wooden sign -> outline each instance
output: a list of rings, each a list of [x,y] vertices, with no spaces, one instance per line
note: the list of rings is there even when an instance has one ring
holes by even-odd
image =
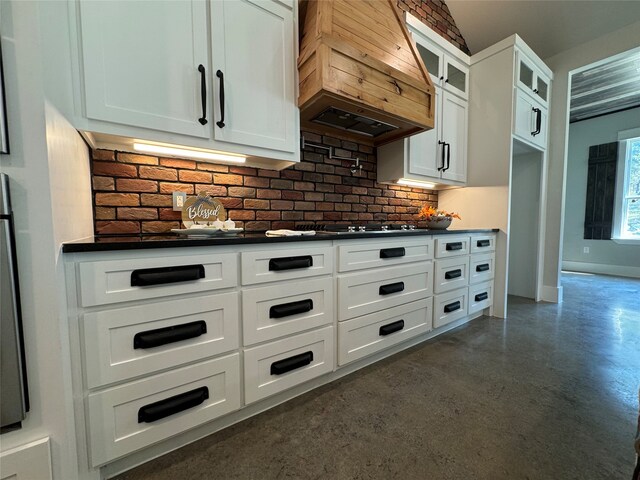
[[[201,194],[196,197],[191,197],[186,200],[182,209],[182,220],[185,225],[195,224],[209,224],[217,220],[222,221],[226,220],[226,212],[224,207],[219,200],[212,198],[207,195]]]

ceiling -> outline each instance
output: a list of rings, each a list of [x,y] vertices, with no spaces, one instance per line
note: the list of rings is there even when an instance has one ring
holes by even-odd
[[[640,1],[599,0],[447,0],[446,3],[471,52],[476,53],[517,32],[531,48],[544,60],[556,54],[624,27],[640,20]]]
[[[544,60],[557,54],[632,24],[640,21],[640,1],[600,0],[446,0],[447,5],[472,54],[477,53],[516,32]],[[570,121],[574,122],[626,109],[640,106],[640,52],[623,58],[617,57],[612,61],[592,67],[573,75],[572,81]]]

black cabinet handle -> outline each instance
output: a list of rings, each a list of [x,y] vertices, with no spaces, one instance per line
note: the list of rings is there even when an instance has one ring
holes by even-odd
[[[535,136],[540,133],[541,129],[541,122],[542,120],[541,109],[534,107],[533,106],[532,111],[537,114],[536,115],[536,127],[535,131],[531,132],[532,136]]]
[[[273,258],[269,260],[269,271],[279,271],[297,269],[313,267],[313,260],[312,256],[308,255],[306,256],[287,257]]]
[[[220,108],[221,116],[220,121],[217,121],[216,124],[219,128],[224,128],[225,124],[224,122],[225,114],[225,100],[224,79],[224,75],[221,70],[217,70],[216,75],[220,80],[219,85],[219,92]]]
[[[446,143],[442,141],[438,140],[438,145],[442,145],[442,151],[441,155],[442,165],[436,169],[439,171],[442,171],[445,167],[445,155]]]
[[[445,147],[447,152],[446,157],[446,168],[443,168],[443,172],[447,171],[450,167],[451,148],[451,144],[449,143],[445,143]]]
[[[200,72],[201,76],[201,90],[202,112],[202,117],[198,119],[198,120],[201,125],[205,125],[209,122],[206,118],[206,108],[207,102],[206,98],[207,94],[206,87],[206,71],[204,66],[201,63],[198,67],[198,71]]]
[[[446,251],[451,251],[462,250],[463,246],[462,242],[456,242],[452,243],[447,243],[446,246]]]
[[[138,423],[150,423],[199,405],[209,398],[209,392],[208,387],[201,387],[182,394],[177,395],[142,407],[138,410]]]
[[[445,305],[444,307],[444,311],[445,313],[449,313],[457,310],[461,308],[461,302],[459,301],[457,301],[450,304]]]
[[[460,269],[455,269],[457,270],[447,271],[445,274],[445,279],[448,280],[461,277],[462,275],[462,270]]]
[[[164,267],[134,270],[131,274],[131,286],[149,286],[189,281],[205,278],[205,270],[203,265],[188,265],[182,266]]]
[[[403,282],[398,282],[394,283],[385,285],[379,287],[379,295],[386,295],[403,291],[405,286]]]
[[[280,375],[288,372],[305,366],[310,364],[313,360],[313,351],[309,351],[304,353],[290,357],[286,359],[275,362],[271,364],[270,373],[272,375]]]
[[[276,305],[270,307],[269,314],[269,318],[281,318],[301,313],[305,313],[311,311],[313,308],[313,301],[310,299],[300,301],[292,302],[284,304]]]
[[[380,327],[379,330],[379,335],[381,336],[385,336],[398,331],[402,330],[404,327],[404,320],[400,320]]]
[[[477,247],[489,247],[490,245],[490,240],[486,239],[484,240],[477,240],[477,244],[476,242]]]
[[[206,321],[197,321],[183,324],[141,332],[134,335],[133,344],[133,349],[144,349],[156,347],[201,336],[207,332]]]
[[[476,272],[484,272],[489,270],[490,268],[489,264],[482,264],[476,266]]]
[[[487,292],[483,292],[474,296],[476,302],[481,301],[488,299],[488,294]]]
[[[380,252],[380,258],[390,258],[401,257],[405,256],[406,252],[404,247],[399,247],[395,248],[391,248],[381,249]]]

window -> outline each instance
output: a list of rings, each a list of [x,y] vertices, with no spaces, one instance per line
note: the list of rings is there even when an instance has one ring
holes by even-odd
[[[614,234],[614,239],[623,240],[628,240],[640,242],[640,130],[620,132],[619,164],[618,175],[616,186],[616,200]]]

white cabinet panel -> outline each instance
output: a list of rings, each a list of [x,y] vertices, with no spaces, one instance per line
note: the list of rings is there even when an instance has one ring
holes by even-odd
[[[467,174],[467,140],[468,110],[468,102],[459,98],[448,92],[442,93],[442,114],[441,121],[442,129],[441,140],[445,143],[446,151],[445,156],[446,164],[441,171],[441,177],[444,179],[462,183],[466,182]]]
[[[458,235],[442,235],[435,239],[435,245],[434,250],[435,254],[435,258],[446,258],[464,255],[468,255],[470,250],[470,237],[465,235],[464,236]]]
[[[289,152],[293,152],[298,148],[296,131],[295,66],[293,12],[278,2],[270,0],[226,0],[211,2],[212,39],[215,92],[215,117],[214,136],[215,140]],[[222,103],[222,91],[224,87],[224,103]],[[222,111],[225,119],[222,124]]]
[[[81,35],[85,109],[87,118],[205,138],[210,137],[211,123],[203,125],[197,120],[202,117],[201,74],[198,69],[201,64],[205,70],[205,86],[210,92],[210,70],[208,62],[207,33],[207,10],[205,0],[179,0],[181,1],[128,2],[98,1],[80,2]]]
[[[426,298],[432,295],[433,287],[433,264],[430,260],[409,266],[399,266],[345,275],[338,277],[338,320],[341,321],[406,303]]]
[[[445,259],[439,259],[434,262],[434,293],[440,293],[462,287],[468,285],[469,277],[469,256],[459,256]]]
[[[299,246],[284,249],[280,248],[266,251],[258,251],[242,252],[241,259],[242,285],[247,285],[286,280],[329,274],[333,273],[333,247],[316,247],[307,242],[306,246]]]
[[[244,344],[249,345],[304,331],[333,322],[334,302],[333,278],[328,277],[297,282],[280,283],[264,287],[243,290],[242,297]]]
[[[425,177],[432,178],[439,178],[441,169],[446,165],[446,160],[445,156],[446,150],[442,141],[442,90],[436,86],[435,91],[435,101],[434,118],[436,118],[436,126],[432,129],[412,136],[404,140],[408,146],[408,158],[404,159],[407,163],[406,168],[413,178]],[[384,148],[381,151],[384,157]]]
[[[471,314],[475,313],[491,306],[493,302],[493,281],[488,281],[480,284],[473,285],[469,287],[469,304],[468,313]]]
[[[432,322],[432,299],[428,298],[389,309],[342,322],[338,325],[338,365],[344,365],[431,330]]]
[[[413,239],[401,239],[395,238],[384,241],[377,242],[372,239],[360,243],[344,242],[338,245],[338,271],[344,272],[376,267],[381,267],[430,260],[433,256],[433,241],[432,237],[421,236]]]
[[[263,345],[246,349],[244,353],[245,383],[245,403],[248,404],[267,397],[334,370],[334,330],[332,325],[321,329],[289,337]]]
[[[467,316],[468,300],[468,287],[460,289],[434,296],[434,303],[433,324],[434,328],[438,328],[449,323]]]
[[[485,254],[479,254],[471,255],[470,259],[469,278],[469,283],[473,284],[489,280],[494,278],[495,270],[495,253],[487,253]]]
[[[240,386],[239,353],[179,369],[88,395],[87,399],[91,464],[98,466],[112,460],[238,409],[240,405]]]
[[[239,345],[239,308],[238,293],[230,293],[170,301],[84,314],[82,323],[83,327],[84,351],[87,385],[90,389],[118,381],[122,381],[237,349]]]
[[[514,124],[514,134],[527,142],[536,146],[545,151],[547,147],[548,113],[547,109],[535,101],[529,95],[517,88],[516,97]]]
[[[78,265],[81,303],[84,307],[126,301],[147,299],[179,294],[200,292],[217,289],[232,287],[237,285],[237,256],[234,252],[229,254],[179,256],[173,257],[144,258],[129,260],[112,260],[88,262],[82,262]]]
[[[471,238],[471,254],[478,253],[490,252],[495,251],[495,243],[496,237],[493,233],[489,235],[473,235]]]

